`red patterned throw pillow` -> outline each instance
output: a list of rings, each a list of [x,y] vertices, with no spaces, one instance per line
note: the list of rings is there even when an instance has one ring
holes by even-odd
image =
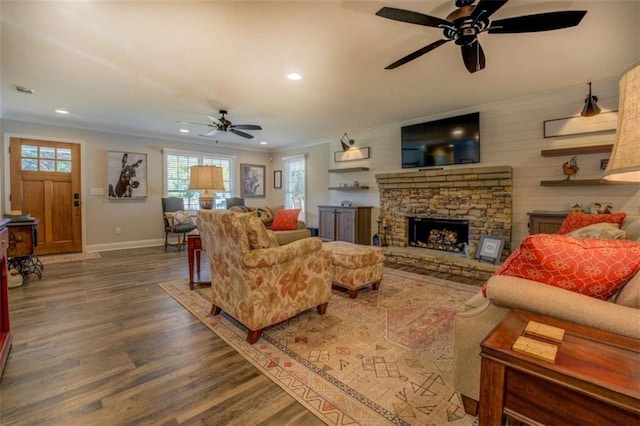
[[[627,240],[593,239],[583,239],[554,234],[536,234],[527,237],[496,272],[496,275],[514,276],[544,283],[589,296],[605,300],[613,295],[640,270],[640,243]],[[486,283],[482,290],[486,298]]]
[[[270,228],[272,231],[293,230],[297,229],[297,223],[300,209],[290,209],[286,210],[280,210],[276,211],[273,221]]]
[[[611,223],[616,224],[619,229],[626,216],[625,212],[618,212],[620,213],[603,214],[569,213],[563,222],[560,228],[557,232],[557,234],[566,234],[580,228],[597,223]]]

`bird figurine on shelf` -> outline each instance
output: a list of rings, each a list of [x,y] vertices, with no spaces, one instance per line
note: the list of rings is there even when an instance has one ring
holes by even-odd
[[[568,176],[567,177],[566,179],[568,180],[579,171],[579,168],[577,162],[577,156],[573,156],[568,162],[563,163],[562,168],[563,166],[563,173]]]

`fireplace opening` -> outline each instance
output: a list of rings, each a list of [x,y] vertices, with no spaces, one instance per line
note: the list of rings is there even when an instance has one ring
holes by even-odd
[[[424,218],[408,217],[408,242],[409,246],[419,247],[454,252],[463,252],[465,243],[468,243],[469,231],[469,221],[465,220],[443,219]]]

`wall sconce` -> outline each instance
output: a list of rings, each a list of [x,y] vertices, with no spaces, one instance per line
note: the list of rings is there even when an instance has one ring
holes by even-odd
[[[354,140],[349,138],[346,132],[345,132],[343,136],[340,140],[340,143],[341,141],[343,151],[347,151],[353,146],[355,141]]]
[[[597,104],[598,99],[597,96],[593,96],[591,90],[591,82],[589,82],[589,94],[585,99],[585,103],[581,113],[581,116],[589,117],[597,115],[601,112],[601,108]]]

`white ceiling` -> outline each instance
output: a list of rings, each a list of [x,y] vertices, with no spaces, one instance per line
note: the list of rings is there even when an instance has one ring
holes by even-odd
[[[573,85],[585,83],[615,76],[640,57],[640,1],[552,1],[512,0],[493,15],[493,19],[558,10],[588,10],[580,26],[551,32],[507,35],[481,33],[479,38],[487,58],[487,68],[472,75],[466,71],[458,47],[450,43],[396,70],[383,70],[388,64],[441,37],[441,30],[379,18],[374,13],[385,5],[443,17],[455,9],[454,1],[251,1],[1,1],[1,98],[4,118],[181,139],[180,127],[191,130],[186,140],[211,143],[198,135],[209,130],[205,126],[181,126],[178,121],[207,123],[206,114],[218,115],[219,108],[229,109],[228,119],[237,124],[260,124],[264,130],[248,132],[257,136],[251,140],[220,132],[213,139],[241,148],[271,149],[333,137],[367,128]],[[304,75],[302,81],[288,81],[284,76],[293,70]],[[15,84],[35,89],[33,96],[17,93]],[[63,117],[54,113],[55,108],[66,108],[72,113]]]

